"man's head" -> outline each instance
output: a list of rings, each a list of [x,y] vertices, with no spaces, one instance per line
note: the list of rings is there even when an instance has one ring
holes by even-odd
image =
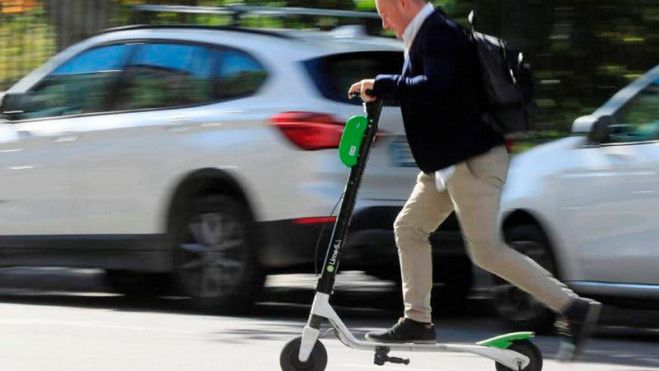
[[[382,25],[384,29],[390,29],[394,31],[398,39],[401,39],[406,27],[416,15],[426,4],[425,0],[375,0],[377,10],[382,20]]]

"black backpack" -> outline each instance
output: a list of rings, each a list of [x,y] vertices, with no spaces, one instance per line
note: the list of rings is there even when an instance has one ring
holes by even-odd
[[[472,26],[471,30],[464,29],[468,37],[474,45],[478,56],[483,88],[488,110],[484,118],[495,130],[504,135],[529,131],[531,127],[531,115],[533,107],[533,80],[530,65],[523,60],[523,54],[518,50],[511,48],[501,39],[488,35],[476,32],[476,20],[473,11],[469,14],[469,21]]]

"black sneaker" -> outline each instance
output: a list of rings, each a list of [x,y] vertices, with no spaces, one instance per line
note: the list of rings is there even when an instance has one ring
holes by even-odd
[[[383,332],[371,332],[366,334],[366,339],[376,342],[391,343],[409,343],[426,344],[435,343],[436,336],[434,327],[433,325],[415,321],[410,319],[401,318],[393,327]]]
[[[562,361],[572,361],[578,357],[586,341],[590,336],[598,320],[602,305],[598,302],[590,299],[578,298],[572,301],[563,313],[562,318],[556,322],[555,326],[561,339],[561,343],[558,351],[557,358]]]

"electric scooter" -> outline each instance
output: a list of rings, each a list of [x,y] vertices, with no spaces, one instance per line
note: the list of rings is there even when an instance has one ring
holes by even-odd
[[[302,336],[289,341],[284,347],[280,355],[280,364],[282,371],[324,371],[327,364],[327,352],[322,343],[318,340],[321,335],[321,325],[326,319],[331,327],[328,333],[333,331],[344,345],[359,350],[375,351],[374,363],[381,366],[386,363],[409,364],[409,360],[388,355],[390,351],[424,352],[458,352],[475,354],[496,361],[496,371],[541,371],[543,360],[541,352],[530,339],[535,336],[533,332],[521,332],[509,333],[472,344],[451,344],[445,343],[425,344],[403,343],[378,343],[356,339],[331,306],[329,300],[333,290],[342,250],[350,224],[360,182],[364,171],[371,146],[374,140],[383,103],[380,99],[374,102],[362,103],[367,116],[354,116],[347,121],[342,136],[339,149],[339,156],[344,165],[351,169],[320,277],[318,279],[315,295],[308,321],[302,332]]]

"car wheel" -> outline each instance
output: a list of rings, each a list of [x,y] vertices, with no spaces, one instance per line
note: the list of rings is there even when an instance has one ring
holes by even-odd
[[[200,198],[192,202],[176,223],[174,234],[174,257],[176,286],[183,295],[191,298],[194,306],[199,309],[231,313],[244,313],[251,305],[263,286],[264,278],[255,254],[254,226],[250,215],[244,204],[228,196],[219,195]]]
[[[533,330],[540,333],[551,331],[555,318],[554,313],[549,309],[530,295],[497,276],[493,275],[493,304],[497,313],[512,327],[519,330]],[[521,225],[513,227],[506,231],[506,240],[510,247],[531,258],[546,270],[556,276],[557,271],[555,261],[548,241],[544,233],[539,227],[532,225]]]
[[[122,270],[108,269],[105,273],[106,280],[110,288],[114,291],[130,298],[152,298],[167,294],[171,291],[171,280],[168,274],[134,272]]]

